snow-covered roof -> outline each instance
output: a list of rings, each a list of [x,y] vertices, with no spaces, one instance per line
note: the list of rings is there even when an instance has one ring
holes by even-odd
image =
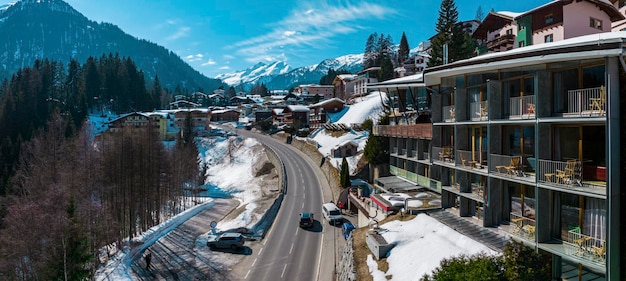
[[[337,98],[330,98],[332,99],[325,100],[309,106],[311,108],[318,107],[326,104],[331,102],[338,101],[345,104],[345,101],[341,99]]]
[[[289,105],[288,107],[291,112],[309,112],[310,110],[307,106],[299,105]]]
[[[407,76],[389,80],[383,82],[377,83],[368,84],[367,87],[369,89],[383,89],[391,87],[391,86],[396,87],[425,87],[423,73],[418,73],[416,74]]]
[[[435,85],[440,83],[441,77],[447,77],[465,73],[481,72],[500,69],[504,67],[518,67],[531,65],[541,63],[546,63],[573,60],[600,58],[610,56],[617,56],[623,53],[622,45],[626,40],[626,31],[608,32],[582,36],[549,43],[531,45],[502,52],[490,53],[440,66],[425,69],[424,74],[424,80],[427,85]]]
[[[336,148],[339,147],[346,146],[344,145],[350,144],[354,146],[358,146],[358,144],[352,140],[350,139],[348,140],[346,140],[340,143],[335,146]]]
[[[284,111],[284,109],[282,108],[276,108],[271,111],[275,112],[273,113],[277,115],[282,115]]]
[[[496,13],[499,14],[500,14],[510,18],[515,18],[523,14],[523,13],[514,12],[506,11],[500,11]]]
[[[212,114],[220,114],[228,112],[239,112],[233,109],[223,109],[221,110],[216,110],[212,111]]]

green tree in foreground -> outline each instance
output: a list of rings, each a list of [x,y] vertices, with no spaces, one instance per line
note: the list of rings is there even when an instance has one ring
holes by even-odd
[[[506,245],[502,256],[494,256],[483,254],[468,256],[463,255],[443,260],[438,268],[433,271],[431,275],[425,274],[421,280],[428,281],[434,280],[438,281],[467,280],[509,280],[513,281],[524,280],[551,280],[551,261],[549,255],[537,252],[533,249],[525,246],[519,242],[509,242]]]
[[[389,162],[389,139],[385,137],[374,136],[370,127],[370,133],[364,149],[364,156],[369,163],[373,165],[377,165],[387,163]],[[389,117],[385,115],[379,121],[379,125],[389,125]],[[367,126],[371,126],[369,122]]]
[[[347,161],[345,157],[343,157],[340,174],[340,185],[345,188],[350,186],[351,182],[350,184],[349,166]]]

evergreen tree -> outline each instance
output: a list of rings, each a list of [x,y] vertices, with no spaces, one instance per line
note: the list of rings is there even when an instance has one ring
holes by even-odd
[[[401,38],[398,50],[398,66],[402,65],[404,61],[408,59],[410,54],[410,50],[408,42],[406,37],[405,32],[403,32]]]
[[[377,165],[387,163],[389,163],[389,139],[385,137],[375,136],[370,130],[370,133],[364,149],[364,156],[369,163],[373,165]],[[388,115],[384,115],[379,121],[379,125],[389,125],[389,119]]]
[[[63,248],[63,257],[56,262],[61,264],[55,266],[57,273],[55,280],[74,280],[78,281],[85,280],[89,280],[92,276],[92,272],[90,268],[92,257],[89,250],[89,241],[85,235],[81,224],[76,213],[76,203],[74,197],[70,197],[68,205],[66,209],[68,221],[68,224],[61,247]]]
[[[380,81],[384,81],[389,80],[394,78],[394,67],[391,59],[387,53],[383,53],[381,57],[382,57],[380,66],[381,68],[379,76]]]
[[[375,31],[374,33],[370,34],[368,38],[367,39],[364,53],[363,64],[363,69],[368,69],[368,68],[376,66],[377,57],[378,35]]]
[[[484,13],[482,9],[482,7],[483,6],[479,5],[476,12],[476,16],[475,19],[482,22],[482,21],[484,17]]]
[[[349,165],[345,157],[343,157],[341,166],[340,175],[340,185],[345,188],[350,186],[351,185],[350,178],[349,169]]]
[[[439,12],[438,21],[436,25],[436,33],[431,42],[431,57],[428,62],[429,67],[441,65],[444,63],[444,55],[443,48],[447,43],[448,49],[448,63],[450,63],[471,57],[474,51],[474,43],[465,41],[469,38],[466,33],[458,22],[458,12],[454,0],[442,0]]]

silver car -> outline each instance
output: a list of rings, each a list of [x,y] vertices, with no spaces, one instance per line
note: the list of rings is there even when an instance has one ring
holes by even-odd
[[[224,233],[220,235],[208,235],[207,246],[212,249],[223,248],[229,248],[235,250],[240,250],[243,248],[245,240],[241,233]]]

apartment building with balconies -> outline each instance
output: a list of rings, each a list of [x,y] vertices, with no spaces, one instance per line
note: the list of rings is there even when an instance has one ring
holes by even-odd
[[[623,210],[620,206],[621,180],[620,127],[625,118],[621,105],[625,103],[626,75],[625,50],[626,32],[607,32],[489,54],[450,64],[426,69],[424,75],[425,88],[433,89],[431,110],[433,123],[430,156],[430,178],[441,183],[442,207],[462,217],[473,217],[481,225],[501,230],[530,247],[552,256],[553,280],[594,277],[600,280],[620,280],[620,265],[623,261],[620,253]]]
[[[425,188],[437,192],[441,192],[441,185],[437,182],[431,182],[430,177],[431,161],[430,150],[432,134],[432,124],[430,120],[430,106],[429,93],[423,81],[422,73],[367,85],[370,91],[376,90],[384,92],[388,95],[390,103],[389,105],[393,112],[390,116],[390,125],[374,125],[372,134],[389,138],[390,164],[390,172],[394,182],[399,182],[404,186],[410,186],[415,189]],[[389,184],[385,184],[386,191],[400,190]],[[386,182],[385,178],[380,178],[376,181]],[[395,181],[396,176],[403,180]]]

